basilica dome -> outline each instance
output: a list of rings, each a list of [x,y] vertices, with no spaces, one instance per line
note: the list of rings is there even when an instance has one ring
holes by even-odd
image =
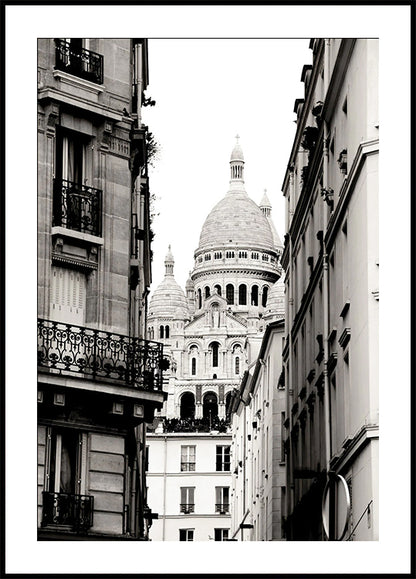
[[[211,211],[206,219],[201,231],[199,245],[200,250],[232,244],[244,247],[249,247],[268,250],[274,249],[274,242],[272,232],[268,220],[255,202],[250,199],[244,190],[230,190],[226,195]]]
[[[169,249],[165,259],[165,276],[163,280],[156,289],[153,294],[149,304],[149,319],[159,318],[160,317],[167,318],[171,317],[174,318],[178,310],[182,311],[184,316],[188,309],[187,302],[184,292],[175,279],[173,273],[174,259],[169,245]]]

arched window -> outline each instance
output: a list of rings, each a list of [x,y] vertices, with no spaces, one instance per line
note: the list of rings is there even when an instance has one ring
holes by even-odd
[[[212,366],[214,367],[218,367],[218,358],[219,346],[218,342],[214,342],[211,344],[212,356]]]
[[[202,307],[202,296],[201,289],[198,289],[198,308],[201,309]]]
[[[170,336],[170,329],[168,325],[166,325],[165,328],[165,338],[169,338]]]
[[[266,307],[268,294],[268,288],[266,285],[263,289],[262,298],[262,306],[265,307]]]
[[[245,284],[241,284],[239,287],[239,304],[242,305],[246,305],[247,303],[247,287]]]
[[[220,285],[216,285],[215,284],[214,289],[216,289],[218,295],[221,296],[222,294],[221,286]]]
[[[159,338],[163,339],[164,337],[164,327],[162,326],[160,326],[159,331]]]
[[[218,403],[216,394],[213,392],[207,392],[203,399],[203,418],[211,420],[218,416]]]
[[[193,393],[189,392],[185,392],[181,397],[180,406],[180,418],[184,419],[188,418],[193,419],[195,415],[195,398]]]
[[[191,360],[191,375],[195,376],[196,374],[196,359],[194,356]]]
[[[228,304],[234,304],[234,288],[232,284],[227,284],[226,289],[226,299]]]
[[[209,298],[210,296],[210,289],[207,285],[205,288],[205,299]]]
[[[235,374],[240,374],[240,359],[241,358],[237,357],[235,359]]]
[[[258,306],[258,287],[257,285],[253,285],[251,289],[251,305],[254,306]]]
[[[230,409],[231,404],[231,400],[232,400],[231,396],[231,392],[228,392],[226,396],[226,415],[227,419],[229,418],[230,414],[230,413],[231,407]]]

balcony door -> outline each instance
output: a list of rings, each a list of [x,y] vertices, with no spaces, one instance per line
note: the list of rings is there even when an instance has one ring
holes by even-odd
[[[90,203],[86,199],[87,192],[84,188],[92,185],[91,169],[92,165],[89,158],[90,151],[88,145],[90,139],[81,133],[65,130],[59,130],[57,136],[55,193],[54,206],[54,221],[56,226],[65,223],[69,229],[81,231],[84,219],[91,217]]]
[[[79,452],[81,444],[80,435],[77,431],[67,429],[60,431],[56,431],[51,429],[48,434],[48,449],[49,458],[47,466],[47,478],[46,489],[50,492],[70,494],[80,494],[81,490],[81,453]]]

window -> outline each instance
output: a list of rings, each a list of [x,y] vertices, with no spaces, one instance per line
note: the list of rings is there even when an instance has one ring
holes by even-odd
[[[230,446],[221,445],[217,445],[216,450],[216,471],[222,471],[226,472],[230,471]]]
[[[209,298],[210,296],[210,289],[207,285],[205,288],[205,299]]]
[[[201,309],[202,307],[202,296],[201,289],[198,289],[198,294],[197,292],[198,298],[198,308]]]
[[[205,254],[204,257],[205,261],[207,261],[211,260],[211,254]]]
[[[232,284],[227,284],[226,289],[226,299],[228,304],[230,305],[234,304],[234,288]]]
[[[185,445],[181,447],[181,472],[188,471],[195,471],[195,465],[196,447],[194,446]]]
[[[195,398],[193,392],[186,392],[182,394],[180,404],[180,415],[181,419],[193,419],[195,415]]]
[[[163,339],[164,337],[164,326],[160,326],[159,331],[159,338]]]
[[[269,256],[265,254],[262,254],[262,260],[266,262],[270,261],[269,260]]]
[[[268,288],[266,285],[263,289],[262,296],[262,306],[265,307],[266,307],[267,303],[268,292]]]
[[[226,254],[226,258],[234,258],[235,256],[235,252],[233,251],[227,251]]]
[[[242,305],[246,305],[247,303],[247,287],[245,284],[241,284],[239,287],[239,304]]]
[[[222,294],[222,290],[220,285],[215,285],[214,288],[219,296],[223,295]]]
[[[258,306],[258,286],[256,285],[254,285],[251,290],[251,305],[254,306]]]
[[[229,534],[229,529],[216,528],[215,530],[214,528],[214,540],[217,541],[223,541],[228,540]]]
[[[229,495],[229,487],[216,487],[215,490],[216,495],[215,504],[215,512],[222,514],[226,514],[229,513],[230,504]]]
[[[85,274],[70,269],[52,266],[52,280],[50,310],[50,315],[51,319],[65,323],[72,323],[78,325],[84,325],[85,317],[86,293],[86,278]]]
[[[168,325],[166,325],[165,328],[165,338],[169,338],[170,334],[170,329]]]
[[[194,529],[179,529],[179,540],[182,541],[193,541],[194,539]]]
[[[247,251],[239,251],[239,258],[247,258]]]
[[[180,504],[180,512],[185,514],[189,514],[195,512],[194,493],[195,487],[181,487],[180,490],[181,501]]]
[[[222,252],[214,252],[214,259],[221,259],[222,257]]]
[[[218,358],[219,346],[218,342],[214,342],[211,344],[212,356],[212,366],[214,367],[218,367]]]
[[[196,374],[196,359],[194,356],[191,360],[191,375],[195,376]]]
[[[257,260],[259,259],[259,254],[256,252],[252,252],[251,254],[251,258]]]
[[[235,374],[239,375],[238,374],[240,373],[240,359],[241,358],[237,357],[235,359]]]

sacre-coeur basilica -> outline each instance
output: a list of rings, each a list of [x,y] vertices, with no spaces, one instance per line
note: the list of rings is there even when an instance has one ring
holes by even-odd
[[[231,494],[231,433],[230,404],[248,364],[257,355],[267,322],[284,318],[284,288],[280,258],[283,248],[271,216],[271,205],[265,191],[259,204],[254,203],[244,188],[244,154],[237,138],[230,160],[230,179],[228,192],[211,210],[203,225],[194,258],[194,264],[184,291],[174,279],[174,257],[169,246],[165,261],[165,277],[151,296],[148,315],[148,338],[164,343],[164,353],[171,365],[165,375],[168,397],[153,430],[148,432],[149,468],[148,472],[149,498],[159,517],[153,524],[151,533],[155,540],[177,540],[186,518],[189,529],[183,530],[193,534],[194,540],[208,540],[208,534],[221,533],[222,539],[228,538]]]

